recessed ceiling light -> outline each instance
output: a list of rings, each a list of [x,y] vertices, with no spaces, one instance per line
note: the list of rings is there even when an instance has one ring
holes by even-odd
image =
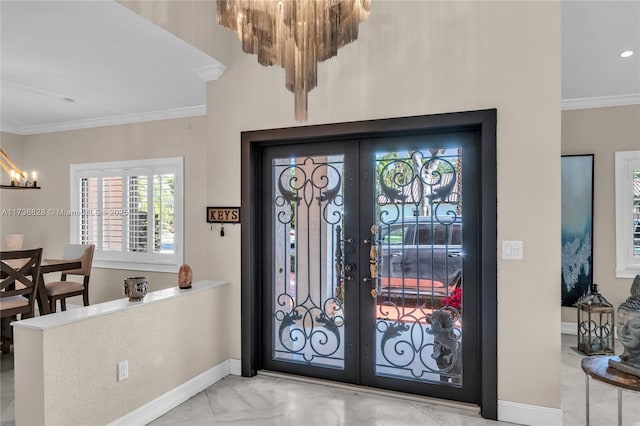
[[[626,50],[620,53],[620,57],[625,58],[627,58],[633,55],[634,53],[634,51],[632,50]]]

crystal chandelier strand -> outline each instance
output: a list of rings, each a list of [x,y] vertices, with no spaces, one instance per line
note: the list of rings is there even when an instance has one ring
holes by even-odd
[[[296,120],[303,121],[307,120],[308,94],[317,84],[317,64],[336,55],[339,48],[357,39],[359,23],[367,19],[370,11],[370,0],[217,0],[218,23],[238,34],[244,52],[257,55],[259,63],[264,66],[279,65],[285,69],[285,87],[294,93],[294,106]]]

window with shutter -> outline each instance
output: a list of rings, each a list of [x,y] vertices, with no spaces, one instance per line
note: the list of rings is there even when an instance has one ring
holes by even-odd
[[[632,278],[640,272],[640,151],[622,151],[615,153],[616,203],[615,207],[616,223],[616,277]]]
[[[183,261],[182,240],[183,216],[183,158],[172,158],[121,162],[71,165],[71,241],[87,244],[95,244],[94,267],[176,272]]]

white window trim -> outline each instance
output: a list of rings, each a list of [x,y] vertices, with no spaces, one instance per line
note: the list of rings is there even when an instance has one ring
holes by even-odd
[[[119,258],[107,259],[94,257],[93,267],[102,268],[177,273],[184,260],[184,174],[183,157],[109,162],[74,164],[70,165],[70,212],[77,211],[79,207],[79,178],[86,176],[89,172],[98,170],[103,171],[110,169],[156,168],[168,167],[176,170],[174,186],[175,195],[174,218],[174,227],[175,233],[174,244],[175,254],[169,258],[148,260],[142,259],[124,259],[124,253]],[[70,242],[79,242],[79,224],[80,216],[71,214],[70,219]]]
[[[640,256],[633,256],[633,185],[632,170],[640,168],[640,151],[621,151],[615,153],[615,188],[616,200],[615,204],[616,220],[616,277],[621,278],[632,278],[640,273]]]

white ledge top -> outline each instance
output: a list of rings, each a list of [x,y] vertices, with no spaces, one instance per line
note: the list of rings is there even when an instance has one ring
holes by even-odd
[[[199,292],[226,285],[229,282],[206,280],[193,283],[191,289],[181,289],[177,286],[148,293],[141,301],[130,301],[126,298],[119,299],[93,305],[63,311],[47,315],[39,316],[19,321],[13,322],[11,326],[33,329],[44,330],[53,328],[76,322],[85,320],[120,311],[138,308],[150,304],[176,297],[183,296]]]

